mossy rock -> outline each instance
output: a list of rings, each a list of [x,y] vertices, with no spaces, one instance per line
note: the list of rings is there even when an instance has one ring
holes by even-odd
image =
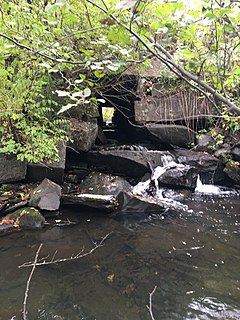
[[[32,207],[25,207],[27,208],[22,208],[17,210],[12,213],[11,213],[4,217],[5,220],[14,220],[16,225],[17,223],[21,228],[34,229],[39,229],[43,228],[45,221],[45,219],[41,213],[36,209]]]

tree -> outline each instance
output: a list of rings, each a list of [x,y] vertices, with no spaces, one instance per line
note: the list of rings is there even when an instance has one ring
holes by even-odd
[[[75,0],[43,0],[39,2],[23,0],[18,1],[12,0],[7,1],[0,0],[0,52],[0,73],[1,77],[0,98],[1,107],[0,152],[17,154],[19,159],[34,162],[41,162],[48,158],[57,157],[57,143],[67,138],[65,114],[71,108],[87,109],[96,108],[99,102],[104,103],[103,99],[98,99],[105,79],[112,75],[118,75],[130,65],[135,64],[137,69],[150,66],[152,56],[157,57],[169,70],[206,96],[217,107],[217,115],[225,117],[230,111],[240,116],[239,101],[239,38],[240,34],[238,26],[240,12],[238,3],[232,1],[208,0],[199,1],[192,7],[184,1],[117,0],[84,0],[80,2]]]

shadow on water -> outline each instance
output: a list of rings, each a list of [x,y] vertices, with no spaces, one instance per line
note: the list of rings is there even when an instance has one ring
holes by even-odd
[[[106,216],[102,214],[80,213],[66,209],[69,219],[77,222],[76,226],[47,228],[41,231],[18,232],[0,238],[0,320],[22,319],[22,307],[26,283],[30,272],[29,268],[18,268],[22,263],[32,260],[40,243],[44,243],[40,254],[41,258],[58,250],[57,257],[68,257],[81,251],[83,246],[88,250],[107,233],[113,231],[103,246],[85,258],[56,265],[37,267],[31,282],[28,301],[29,320],[42,319],[73,320],[78,319],[95,320],[134,320],[149,320],[150,316],[146,306],[149,302],[149,294],[156,285],[157,289],[153,297],[153,309],[155,320],[212,319],[240,319],[240,289],[239,222],[239,197],[217,198],[206,196],[198,196],[185,202],[189,209],[180,215],[170,212],[164,216],[154,215]]]

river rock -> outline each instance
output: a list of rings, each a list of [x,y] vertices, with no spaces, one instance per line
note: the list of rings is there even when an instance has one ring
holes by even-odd
[[[95,122],[80,121],[76,119],[72,118],[70,122],[70,136],[72,141],[69,145],[78,152],[82,151],[86,152],[90,150],[94,144],[98,134],[98,126]]]
[[[197,150],[200,151],[208,151],[209,149],[210,148],[214,146],[215,142],[211,134],[210,133],[206,133],[204,134],[200,134],[197,139]]]
[[[231,179],[238,185],[240,185],[240,163],[238,162],[235,162],[231,163],[227,163],[225,167],[224,171],[230,179]]]
[[[231,158],[231,146],[229,144],[225,143],[224,143],[221,148],[220,148],[214,152],[214,156],[220,159],[224,164],[229,158],[230,156]]]
[[[18,161],[15,155],[12,155],[0,154],[0,183],[14,182],[23,180],[25,177],[26,173],[26,169],[27,167],[25,162]]]
[[[43,228],[45,222],[45,218],[42,215],[36,208],[28,207],[27,208],[23,208],[19,209],[14,212],[9,214],[2,219],[3,222],[3,220],[10,223],[10,221],[13,225],[17,225],[22,228],[35,229],[39,229]]]
[[[234,147],[232,150],[233,159],[236,161],[239,161],[240,163],[240,143],[239,145]]]
[[[174,168],[167,169],[158,179],[160,186],[162,185],[166,186],[175,187],[173,188],[180,187],[185,188],[193,190],[195,189],[198,175],[198,171],[197,168],[188,165],[182,166],[183,165],[179,165]]]
[[[49,160],[42,164],[35,164],[29,163],[27,166],[26,182],[37,182],[41,181],[46,178],[47,178],[56,183],[61,184],[63,183],[63,179],[65,167],[66,155],[66,147],[65,143],[62,143],[58,145],[59,156],[59,160],[57,161]]]
[[[220,160],[213,156],[205,152],[198,152],[190,150],[183,149],[181,150],[177,150],[173,151],[173,152],[179,164],[189,165],[193,167],[197,168],[199,174],[200,174],[202,182],[205,183],[221,182],[224,178],[224,174],[222,166]]]
[[[46,178],[42,182],[38,187],[33,190],[30,198],[29,205],[37,208],[41,210],[54,211],[58,210],[60,205],[61,189],[61,187],[55,183],[50,180]]]
[[[185,147],[195,142],[195,138],[196,132],[191,129],[187,127],[182,125],[178,125],[174,124],[175,125],[161,124],[146,124],[145,127],[148,131],[151,137],[161,145],[174,145],[182,147]]]
[[[148,196],[143,196],[134,194],[130,192],[127,192],[123,191],[118,194],[117,198],[116,198],[119,204],[119,208],[118,210],[123,213],[159,213],[163,212],[166,208],[166,205],[161,201],[152,197]]]
[[[110,175],[105,174],[97,172],[93,172],[87,176],[79,186],[79,189],[81,193],[93,194],[100,195],[117,195],[120,191],[124,190],[126,191],[130,190],[132,186],[124,179],[121,177]]]
[[[165,165],[167,161],[174,160],[174,156],[170,152],[166,151],[148,151],[150,150],[143,151],[121,150],[115,149],[117,150],[108,150],[90,151],[88,154],[88,162],[93,165],[101,169],[101,171],[110,171],[116,175],[132,177],[133,178],[139,178],[143,177],[145,173],[150,172],[150,166],[153,168]]]

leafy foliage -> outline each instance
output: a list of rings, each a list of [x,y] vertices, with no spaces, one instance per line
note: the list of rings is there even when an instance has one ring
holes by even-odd
[[[79,1],[73,0],[18,0],[0,1],[0,74],[1,78],[0,95],[0,152],[17,154],[19,159],[34,162],[38,162],[57,157],[57,144],[62,140],[67,140],[67,122],[64,117],[72,108],[79,110],[95,110],[99,102],[104,103],[100,98],[104,79],[109,76],[119,74],[132,64],[144,67],[151,65],[151,55],[141,40],[142,39],[152,51],[159,44],[190,72],[197,74],[200,78],[226,97],[239,102],[239,91],[238,86],[240,70],[239,41],[240,36],[238,25],[240,14],[239,5],[231,1],[204,0],[195,2],[184,1],[114,0]],[[223,113],[225,105],[221,105],[219,111]],[[159,77],[168,77],[165,71]]]

